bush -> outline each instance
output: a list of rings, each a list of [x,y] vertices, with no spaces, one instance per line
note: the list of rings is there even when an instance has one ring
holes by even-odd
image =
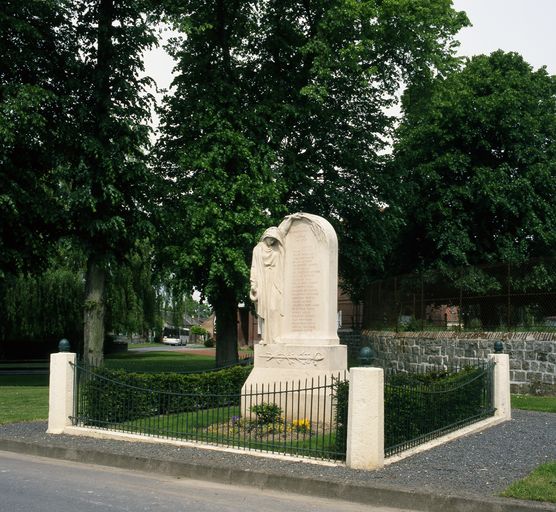
[[[83,375],[82,394],[82,410],[80,414],[90,424],[118,423],[138,418],[239,404],[241,389],[252,367],[236,366],[225,370],[195,374],[160,373],[154,374],[131,373],[124,370],[110,369],[105,367],[94,369],[88,374]]]
[[[215,344],[213,339],[209,337],[204,342],[204,346],[208,348],[210,348],[214,347]]]
[[[335,407],[335,421],[336,425],[335,452],[345,454],[347,447],[347,426],[348,412],[349,390],[349,380],[337,380],[334,384],[334,389],[333,396]]]
[[[486,412],[486,406],[484,392],[488,369],[467,367],[456,373],[451,374],[444,371],[421,374],[411,373],[400,373],[390,376],[385,386],[385,447],[391,447],[435,431],[445,429]]]
[[[264,403],[255,405],[250,408],[250,411],[256,415],[256,420],[257,424],[262,425],[272,424],[281,420],[282,410],[277,404],[271,403]]]
[[[204,336],[209,334],[209,331],[200,326],[195,325],[190,327],[190,334],[201,336]]]

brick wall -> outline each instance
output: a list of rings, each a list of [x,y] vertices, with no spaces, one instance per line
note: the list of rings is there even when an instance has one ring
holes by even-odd
[[[358,341],[354,335],[346,338],[339,333],[340,339],[350,347],[349,352],[352,356],[356,355],[361,346],[370,346],[373,350],[376,358],[382,360],[390,367],[409,370],[435,365],[464,365],[480,359],[486,359],[487,355],[494,352],[494,342],[498,340],[503,341],[504,353],[509,353],[511,390],[515,393],[556,394],[556,333],[542,333],[536,332],[522,333],[474,332],[401,332],[371,331],[367,330],[362,332]]]

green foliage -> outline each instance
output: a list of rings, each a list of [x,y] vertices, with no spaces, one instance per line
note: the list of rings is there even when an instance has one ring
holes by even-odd
[[[82,310],[82,302],[84,286],[82,274],[66,268],[47,270],[43,275],[29,276],[9,277],[0,283],[0,307],[4,313],[3,320],[0,325],[0,341],[20,341],[33,340],[37,342],[65,337],[75,342],[81,339],[83,315]]]
[[[277,404],[271,403],[266,403],[262,402],[264,403],[257,404],[250,407],[250,411],[256,415],[256,423],[259,425],[272,425],[281,421],[282,410]]]
[[[206,340],[205,338],[204,345],[205,347],[210,348],[214,347],[215,343],[214,344],[214,339],[210,337],[209,336]]]
[[[0,280],[8,273],[44,271],[52,245],[66,229],[65,210],[60,189],[59,171],[66,153],[65,143],[70,129],[70,112],[72,103],[71,82],[72,63],[77,52],[71,32],[70,2],[63,0],[22,2],[7,0],[2,2],[0,17],[0,157],[2,178],[0,182]]]
[[[525,500],[531,500],[556,503],[556,462],[549,462],[539,466],[525,478],[511,484],[501,495],[505,497],[515,498]]]
[[[488,381],[488,369],[467,367],[456,373],[445,371],[435,371],[424,373],[396,373],[388,377],[385,384],[385,447],[390,448],[411,440],[419,438],[441,430],[449,429],[470,419],[488,413],[488,404],[484,402],[484,391]]]
[[[556,189],[556,80],[543,69],[535,71],[517,54],[498,51],[488,56],[477,56],[466,62],[464,67],[446,76],[433,79],[427,93],[411,91],[404,98],[405,117],[398,131],[395,149],[395,165],[404,176],[406,228],[396,254],[405,255],[405,259],[397,258],[394,264],[402,272],[428,266],[452,268],[456,266],[498,262],[519,262],[532,257],[551,255],[556,247],[556,232],[553,228],[556,209],[553,199]],[[462,285],[473,292],[491,289],[487,277],[478,272],[461,280]]]
[[[208,331],[202,327],[200,326],[192,326],[190,329],[190,333],[196,335],[203,336],[208,334]]]
[[[340,237],[340,268],[347,289],[360,298],[366,279],[381,268],[398,221],[397,208],[380,211],[381,202],[391,203],[396,193],[395,180],[385,172],[382,152],[394,121],[385,114],[403,80],[413,83],[450,64],[453,35],[468,22],[464,14],[455,12],[448,0],[431,0],[379,2],[375,0],[356,2],[345,0],[305,2],[290,0],[282,2],[163,2],[163,10],[182,35],[170,43],[170,51],[177,61],[174,91],[166,97],[161,116],[161,134],[156,161],[169,189],[161,204],[161,224],[167,228],[164,241],[166,260],[175,266],[175,275],[201,291],[215,308],[218,334],[217,357],[225,350],[230,356],[236,349],[235,305],[247,296],[249,261],[258,236],[287,212],[302,211],[322,215],[332,221]]]
[[[177,374],[173,373],[151,374],[130,373],[125,371],[106,368],[98,368],[82,374],[83,381],[81,387],[84,408],[82,414],[90,424],[103,425],[107,423],[118,423],[138,418],[196,410],[239,403],[241,389],[251,370],[250,367],[238,366],[214,372],[194,374]]]
[[[334,451],[338,453],[346,454],[347,445],[347,429],[348,415],[349,393],[349,380],[341,380],[339,379],[334,382],[334,389],[333,396],[335,408],[335,417],[336,431]]]
[[[153,331],[161,332],[163,320],[163,302],[160,292],[160,279],[152,271],[153,255],[153,248],[146,242],[141,243],[137,242],[135,249],[120,263],[114,262],[109,268],[107,279],[106,302],[107,309],[106,322],[106,329],[111,332],[118,333],[136,333],[147,334]]]

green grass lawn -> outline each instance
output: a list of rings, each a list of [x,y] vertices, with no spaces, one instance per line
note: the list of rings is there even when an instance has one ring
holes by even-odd
[[[238,404],[224,407],[140,418],[113,424],[107,428],[118,431],[147,434],[152,436],[163,437],[248,448],[252,450],[272,451],[280,453],[301,454],[317,457],[334,457],[336,434],[333,430],[322,433],[322,426],[317,427],[318,432],[308,433],[291,431],[291,423],[284,424],[282,419],[278,422],[254,427],[252,423],[243,419],[238,421],[241,413]],[[245,427],[251,425],[250,429]]]
[[[7,375],[9,376],[0,375],[0,425],[15,422],[39,420],[45,420],[48,416],[48,375],[15,376]]]
[[[215,356],[201,355],[185,352],[164,351],[154,352],[131,352],[109,355],[105,360],[105,367],[124,369],[129,371],[152,372],[161,372],[165,371],[174,372],[180,372],[203,371],[215,368]]]
[[[502,494],[502,496],[520,499],[550,502],[556,503],[556,461],[538,466],[534,471],[525,478],[510,485]]]
[[[511,396],[511,400],[512,408],[534,411],[556,413],[556,397],[548,396],[539,396],[515,394]]]

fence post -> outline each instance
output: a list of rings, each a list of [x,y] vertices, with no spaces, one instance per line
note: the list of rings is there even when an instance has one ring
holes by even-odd
[[[71,425],[70,417],[73,413],[75,388],[74,390],[75,372],[71,364],[75,364],[76,358],[76,354],[67,352],[51,353],[50,364],[49,389],[49,407],[48,426],[47,433],[58,434],[63,433],[66,427]]]
[[[346,462],[348,467],[356,469],[378,469],[384,466],[384,377],[383,370],[379,368],[366,368],[350,368],[350,377],[348,411]]]
[[[488,354],[489,360],[495,362],[493,383],[494,387],[493,398],[493,405],[496,409],[495,416],[507,420],[511,420],[511,406],[510,383],[510,375],[509,354]]]

